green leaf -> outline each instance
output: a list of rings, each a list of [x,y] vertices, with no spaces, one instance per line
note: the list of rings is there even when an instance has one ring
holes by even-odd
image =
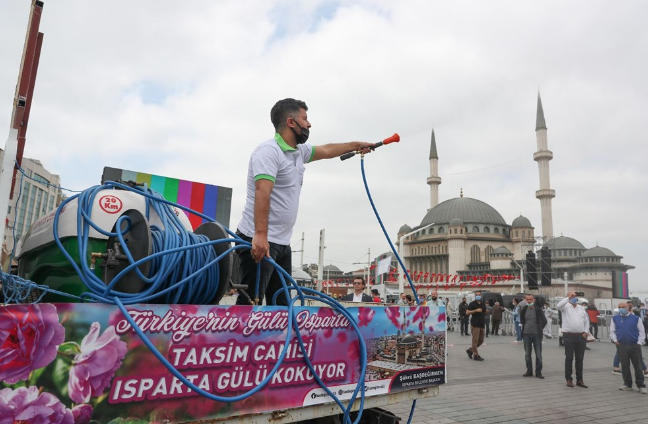
[[[136,418],[117,418],[113,420],[112,420],[106,424],[149,424],[149,421]]]
[[[69,363],[60,357],[57,357],[54,364],[51,377],[54,384],[61,394],[67,396],[68,392],[67,384],[69,377],[69,373],[71,366]]]
[[[76,342],[72,341],[70,342],[66,342],[60,345],[59,344],[58,352],[64,355],[71,356],[76,355],[81,353],[80,347]]]
[[[37,384],[36,383],[45,370],[45,367],[31,371],[28,381],[28,386],[32,386]]]

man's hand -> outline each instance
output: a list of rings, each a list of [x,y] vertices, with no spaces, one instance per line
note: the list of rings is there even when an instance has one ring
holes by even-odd
[[[587,332],[583,332],[582,335],[583,338],[587,339],[588,334]]]
[[[367,154],[373,151],[373,149],[372,149],[375,145],[375,143],[357,142],[362,146],[360,147],[359,147],[357,151],[362,154]]]
[[[568,298],[571,299],[577,297],[575,292],[571,292],[568,294]]]
[[[250,252],[252,257],[257,263],[261,261],[264,257],[270,257],[270,252],[269,243],[266,236],[257,234],[254,235],[252,242],[252,247]]]
[[[482,311],[482,309],[480,308],[476,309],[472,312],[478,313],[481,313]]]

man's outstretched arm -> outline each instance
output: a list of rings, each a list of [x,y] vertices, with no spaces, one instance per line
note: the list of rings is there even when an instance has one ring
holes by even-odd
[[[341,156],[346,153],[358,151],[363,151],[363,153],[369,153],[374,145],[374,143],[361,142],[357,141],[342,143],[334,143],[317,146],[315,146],[315,153],[311,161],[314,161],[322,159],[329,159]]]

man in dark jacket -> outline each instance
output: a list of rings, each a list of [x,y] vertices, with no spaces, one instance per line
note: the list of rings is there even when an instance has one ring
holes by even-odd
[[[366,286],[365,281],[363,277],[354,277],[353,284],[354,292],[347,295],[342,298],[343,301],[356,302],[373,302],[373,298],[369,295],[364,292]]]
[[[539,307],[535,305],[535,297],[531,294],[527,294],[525,298],[526,304],[521,310],[520,315],[520,322],[522,326],[522,334],[525,351],[525,357],[527,372],[522,376],[527,377],[533,376],[533,370],[531,354],[532,348],[535,351],[536,361],[535,373],[537,378],[544,379],[542,372],[542,339],[543,329],[547,323],[544,311]]]
[[[468,307],[468,304],[465,297],[464,297],[458,307],[460,322],[461,335],[468,335],[468,326],[469,318],[466,312]]]

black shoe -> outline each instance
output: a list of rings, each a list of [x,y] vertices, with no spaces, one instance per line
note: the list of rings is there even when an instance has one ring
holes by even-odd
[[[586,350],[592,350],[590,348],[586,346],[585,349]]]
[[[468,354],[469,359],[473,359],[473,353],[471,349],[470,348],[466,350],[467,356]]]
[[[530,372],[525,372],[527,373],[523,374],[523,377],[530,377],[534,375]]]
[[[485,359],[480,356],[475,356],[473,359],[477,361],[485,361],[483,360]]]
[[[540,379],[544,379],[544,376],[541,374],[536,374],[536,377]]]

